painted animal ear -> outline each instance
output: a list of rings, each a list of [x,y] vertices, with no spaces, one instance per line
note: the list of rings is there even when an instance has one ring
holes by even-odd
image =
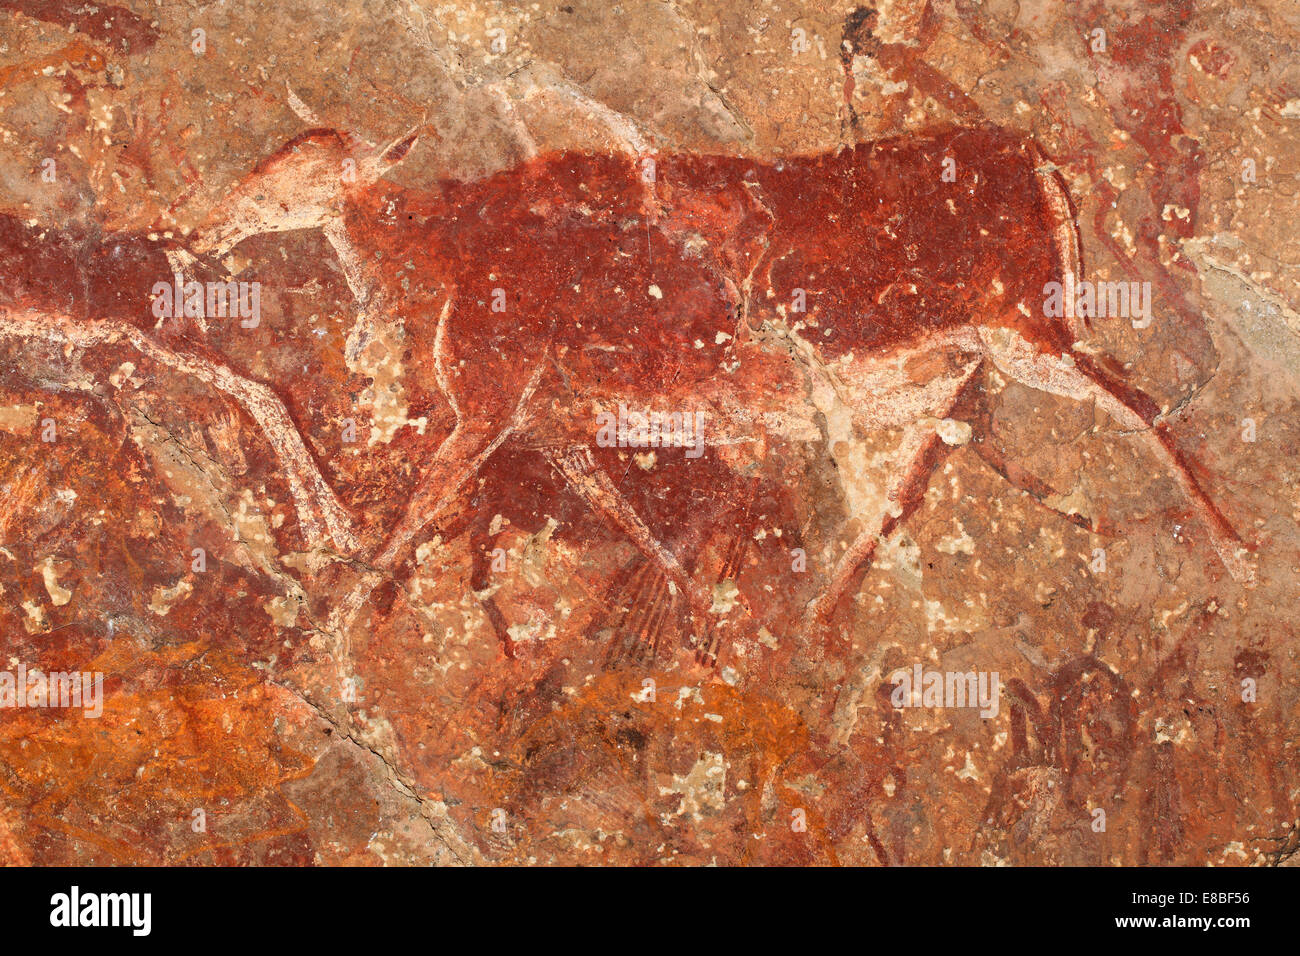
[[[421,124],[397,140],[386,148],[381,155],[381,165],[385,170],[404,159],[421,135],[427,132],[436,135],[436,131],[429,124]]]

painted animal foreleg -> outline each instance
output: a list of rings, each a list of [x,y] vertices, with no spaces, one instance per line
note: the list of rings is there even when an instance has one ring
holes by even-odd
[[[461,488],[478,473],[483,464],[526,419],[530,401],[545,369],[545,361],[539,361],[508,420],[496,427],[466,422],[460,418],[460,407],[451,391],[446,395],[458,419],[456,427],[439,446],[407,504],[404,514],[396,527],[376,551],[363,577],[331,614],[330,625],[338,633],[346,633],[356,614],[377,585],[399,562],[413,539],[444,509],[454,502]]]
[[[712,596],[688,574],[675,555],[660,542],[617,488],[606,472],[595,463],[589,447],[578,447],[548,451],[549,458],[564,477],[568,486],[600,515],[630,538],[640,551],[664,572],[672,583],[682,590],[686,598],[696,645],[703,645],[709,638],[708,615],[713,604]]]
[[[330,629],[336,634],[346,634],[358,612],[375,588],[395,567],[414,537],[444,508],[454,500],[460,488],[476,474],[482,464],[509,434],[508,427],[494,437],[491,433],[458,425],[438,447],[397,526],[378,549],[361,578],[332,611],[329,619]]]

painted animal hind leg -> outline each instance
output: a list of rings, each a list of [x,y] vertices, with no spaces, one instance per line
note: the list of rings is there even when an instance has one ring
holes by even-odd
[[[1179,449],[1155,401],[1143,392],[1121,382],[1103,369],[1086,354],[1073,352],[1067,358],[1042,352],[1017,334],[1006,329],[981,329],[980,333],[990,356],[1000,371],[1024,385],[1063,397],[1095,401],[1117,424],[1141,436],[1175,479],[1209,534],[1210,543],[1233,579],[1248,586],[1253,584],[1254,572],[1241,539],[1191,472],[1189,461]]]
[[[952,410],[949,416],[968,423],[972,426],[972,439],[966,447],[976,455],[994,472],[1011,486],[1026,494],[1043,507],[1063,517],[1085,530],[1095,533],[1105,533],[1102,520],[1097,515],[1085,515],[1053,500],[1062,498],[1058,490],[1016,461],[997,445],[994,439],[994,416],[986,386],[968,389],[959,405]]]
[[[879,543],[912,514],[923,498],[931,475],[950,448],[939,433],[933,420],[923,420],[909,425],[905,430],[899,458],[907,464],[890,484],[885,494],[890,505],[870,517],[835,566],[828,586],[809,607],[804,625],[805,631],[827,627],[840,608],[855,591]],[[982,363],[977,361],[960,379],[942,408],[942,417],[948,417],[963,399],[968,389],[972,388]]]

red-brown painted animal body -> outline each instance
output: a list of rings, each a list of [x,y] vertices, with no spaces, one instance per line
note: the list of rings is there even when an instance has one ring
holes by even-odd
[[[1045,349],[1069,351],[1074,336],[1062,321],[1042,318],[1043,284],[1060,280],[1059,219],[1042,194],[1032,145],[990,128],[886,141],[819,156],[773,161],[689,155],[659,157],[652,182],[631,156],[555,153],[475,182],[444,182],[436,192],[404,190],[383,182],[352,194],[345,210],[348,231],[369,267],[406,314],[423,313],[430,328],[451,297],[445,332],[450,385],[468,409],[485,416],[508,414],[537,362],[546,357],[556,369],[546,380],[567,434],[535,437],[542,441],[592,439],[591,404],[630,399],[646,404],[700,401],[731,381],[740,393],[758,387],[760,376],[748,374],[745,326],[757,330],[765,320],[796,326],[826,360],[887,354],[971,323],[1011,326]],[[956,176],[945,182],[945,159]]]
[[[576,494],[624,534],[688,595],[697,635],[713,600],[592,458],[602,416],[618,405],[665,413],[707,412],[707,444],[762,448],[768,413],[808,403],[828,383],[869,426],[904,427],[902,450],[884,502],[872,500],[851,546],[837,559],[817,614],[853,590],[854,574],[923,492],[939,441],[934,422],[946,418],[986,360],[1026,385],[1097,403],[1117,421],[1149,438],[1209,528],[1213,545],[1235,575],[1242,573],[1235,534],[1193,477],[1151,398],[1117,380],[1073,344],[1083,328],[1044,313],[1046,285],[1079,275],[1080,257],[1068,195],[1031,144],[998,129],[976,127],[884,140],[818,156],[769,160],[685,154],[644,157],[582,153],[551,153],[482,179],[409,190],[378,178],[412,148],[415,133],[363,159],[359,180],[333,179],[353,141],[327,130],[303,134],[256,168],[188,244],[219,259],[243,239],[264,232],[321,227],[334,248],[358,305],[346,352],[355,372],[372,336],[389,336],[401,346],[408,369],[440,390],[456,420],[450,435],[430,437],[430,452],[397,526],[383,518],[360,536],[311,461],[289,414],[266,384],[248,381],[174,353],[164,359],[234,395],[259,418],[292,474],[298,509],[316,545],[327,531],[335,546],[389,570],[505,440],[543,453]],[[64,321],[88,324],[115,317],[138,332],[150,323],[151,282],[167,280],[177,266],[205,268],[183,250],[137,237],[88,242],[38,236],[11,220],[0,224],[0,249],[46,242],[18,282],[6,282],[3,306],[61,312]],[[373,587],[374,572],[339,607],[343,628]],[[136,349],[160,357],[150,339],[120,332]],[[83,288],[63,289],[60,276],[84,275]],[[175,334],[185,323],[165,323],[158,336]]]
[[[1123,383],[1074,346],[1084,324],[1046,315],[1047,284],[1081,277],[1078,236],[1064,184],[1044,167],[1036,146],[998,129],[976,127],[886,140],[819,156],[763,161],[737,157],[673,155],[644,158],[576,153],[549,154],[474,182],[446,181],[433,190],[408,190],[378,180],[343,192],[341,229],[379,299],[393,305],[411,328],[438,329],[423,349],[460,421],[376,562],[389,565],[501,440],[521,441],[552,454],[574,488],[677,577],[685,574],[589,459],[561,453],[597,442],[599,412],[619,403],[667,412],[707,408],[715,442],[761,442],[763,410],[803,400],[824,368],[858,370],[855,400],[873,406],[868,421],[891,425],[945,417],[980,363],[989,358],[1026,385],[1096,402],[1125,427],[1145,429],[1210,528],[1215,548],[1232,568],[1237,537],[1192,476],[1149,397]],[[848,593],[853,573],[896,518],[885,513],[867,525],[834,572],[831,592]],[[890,498],[919,495],[935,436],[908,450]],[[905,362],[903,390],[887,365]]]
[[[231,364],[231,357],[223,348],[232,336],[260,324],[260,294],[258,315],[240,319],[239,285],[220,268],[194,258],[179,239],[133,232],[109,232],[77,226],[47,227],[27,223],[12,215],[0,215],[0,310],[48,323],[53,331],[76,328],[78,338],[133,329],[159,345],[225,365]],[[249,306],[247,287],[255,284],[250,275],[240,277],[246,293],[242,305]],[[169,289],[165,296],[158,291],[162,285]]]
[[[755,267],[752,307],[769,314],[781,305],[789,321],[796,289],[805,289],[808,314],[816,313],[817,327],[808,334],[828,360],[849,352],[885,352],[913,344],[931,334],[969,324],[1012,326],[1046,349],[1066,350],[1074,340],[1067,326],[1042,318],[1043,283],[1061,279],[1060,216],[1049,204],[1039,179],[1037,148],[1005,131],[988,128],[952,130],[923,137],[900,137],[815,156],[759,163],[709,157],[682,157],[663,162],[664,180],[671,190],[706,197],[726,212],[745,201],[751,205],[737,239],[716,235],[736,271]],[[718,223],[735,238],[735,213]],[[1015,308],[1023,302],[1029,314]]]

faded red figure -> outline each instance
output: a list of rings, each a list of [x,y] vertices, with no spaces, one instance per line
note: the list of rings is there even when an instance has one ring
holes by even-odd
[[[769,438],[824,441],[839,471],[855,531],[843,552],[809,557],[824,583],[802,626],[823,626],[855,591],[879,541],[908,518],[946,447],[968,439],[958,418],[988,365],[1028,387],[1098,405],[1177,479],[1222,563],[1241,581],[1251,575],[1242,543],[1194,476],[1156,402],[1078,346],[1087,319],[1052,315],[1044,296],[1052,282],[1072,287],[1083,279],[1077,228],[1065,185],[1045,167],[1036,146],[1004,130],[979,125],[865,143],[834,153],[769,162],[729,156],[551,153],[476,181],[444,181],[419,190],[400,187],[382,177],[414,147],[424,127],[380,148],[331,130],[314,129],[285,144],[234,189],[187,244],[157,243],[126,252],[167,263],[140,274],[205,271],[251,235],[320,228],[333,246],[357,305],[345,357],[356,368],[395,331],[424,329],[427,346],[410,360],[429,369],[456,423],[417,466],[420,477],[397,523],[367,523],[339,503],[272,387],[232,373],[216,355],[187,352],[154,338],[135,314],[130,283],[115,285],[116,299],[59,306],[61,332],[73,345],[122,340],[239,398],[282,458],[309,545],[324,543],[368,571],[342,595],[329,626],[344,634],[379,580],[400,568],[431,523],[449,510],[487,459],[505,444],[551,462],[571,491],[631,541],[685,598],[699,659],[714,664],[721,636],[742,634],[751,623],[744,596],[719,608],[713,588],[656,535],[595,456],[602,424],[629,408],[657,421],[695,424],[688,441],[742,470]],[[873,491],[854,481],[854,436],[867,429],[897,433],[891,468]],[[29,334],[33,310],[50,310],[55,290],[18,282],[0,316],[8,331]],[[659,448],[687,453],[685,433]]]
[[[832,154],[769,162],[726,156],[553,153],[474,182],[447,181],[413,191],[380,178],[416,144],[418,129],[384,149],[369,148],[329,129],[306,132],[268,159],[216,209],[193,246],[217,257],[255,233],[319,226],[334,245],[359,307],[348,350],[359,355],[383,325],[435,323],[434,353],[416,358],[432,365],[457,426],[429,457],[400,522],[371,539],[364,554],[378,569],[392,569],[495,449],[507,441],[548,457],[575,493],[632,540],[687,596],[697,636],[730,622],[711,614],[712,595],[654,535],[592,456],[600,416],[620,407],[703,415],[703,444],[719,449],[757,440],[783,423],[772,410],[804,402],[821,414],[828,443],[859,427],[902,429],[896,467],[878,512],[854,514],[861,526],[851,546],[826,571],[826,588],[810,609],[809,622],[824,622],[853,589],[876,546],[914,508],[945,445],[944,425],[986,363],[1027,386],[1096,404],[1139,438],[1181,485],[1223,564],[1240,580],[1251,574],[1238,537],[1194,477],[1155,401],[1077,347],[1086,319],[1046,315],[1045,288],[1083,280],[1078,235],[1069,197],[1059,176],[1042,172],[1036,146],[1000,129],[961,127],[864,144]],[[374,581],[349,594],[337,623],[346,625]]]

